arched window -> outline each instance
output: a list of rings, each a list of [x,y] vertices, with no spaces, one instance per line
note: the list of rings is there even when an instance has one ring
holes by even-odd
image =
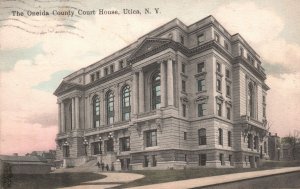
[[[107,124],[113,124],[114,122],[114,96],[112,91],[108,91],[106,95],[107,111]]]
[[[130,92],[130,88],[127,84],[124,88],[123,86],[122,93],[122,105],[121,109],[122,115],[122,120],[124,121],[128,121],[130,118],[131,111]]]
[[[254,147],[253,148],[257,150],[258,150],[258,146],[259,144],[258,140],[258,136],[255,136],[254,139]]]
[[[151,87],[152,95],[152,109],[159,109],[161,104],[161,97],[160,80],[160,73],[157,73],[153,75],[152,80],[152,89]]]
[[[254,115],[254,88],[252,83],[249,83],[248,88],[248,110],[251,118],[252,117],[253,119]]]
[[[93,97],[93,128],[100,127],[100,103],[99,98],[97,95]]]
[[[248,140],[248,148],[252,149],[253,143],[253,138],[252,134],[248,134],[248,138],[247,136]]]
[[[199,145],[206,145],[206,129],[203,128],[198,130],[199,140]]]
[[[223,145],[223,131],[220,127],[218,130],[219,134],[218,138],[219,142],[219,145]]]

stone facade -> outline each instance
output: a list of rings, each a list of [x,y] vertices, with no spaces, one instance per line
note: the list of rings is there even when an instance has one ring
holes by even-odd
[[[267,151],[266,106],[266,98],[268,87],[265,83],[266,77],[259,56],[239,34],[230,35],[211,15],[187,27],[181,20],[175,19],[141,37],[137,41],[96,63],[81,69],[64,78],[62,82],[54,94],[58,97],[59,132],[56,139],[58,159],[74,159],[84,156],[94,156],[106,164],[121,163],[122,169],[157,169],[195,167],[255,167],[259,159],[268,157]],[[125,88],[129,88],[130,101],[126,96]]]

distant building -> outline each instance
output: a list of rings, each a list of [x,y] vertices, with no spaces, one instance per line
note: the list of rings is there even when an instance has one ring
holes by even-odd
[[[49,150],[49,152],[43,151],[34,151],[30,153],[27,153],[26,156],[35,156],[40,157],[46,159],[48,163],[53,163],[55,161],[56,157],[56,151],[54,150]]]
[[[93,156],[108,164],[120,162],[122,169],[159,169],[193,167],[256,167],[256,163],[261,159],[268,157],[267,150],[266,107],[266,99],[269,88],[265,83],[266,75],[259,56],[240,34],[231,35],[213,16],[209,16],[189,26],[179,20],[175,19],[141,37],[133,43],[111,55],[93,64],[83,68],[64,78],[62,82],[54,93],[57,97],[59,121],[58,127],[59,132],[56,139],[57,145],[57,159],[75,162],[86,156]]]
[[[268,149],[269,159],[272,160],[280,161],[282,158],[282,150],[281,141],[280,137],[279,137],[276,132],[273,136],[270,132],[269,134],[268,141]]]
[[[34,156],[14,156],[0,155],[0,167],[6,167],[8,166],[12,174],[44,174],[49,173],[51,168],[49,164],[48,165],[47,160],[40,157]],[[2,172],[3,170],[0,169]]]

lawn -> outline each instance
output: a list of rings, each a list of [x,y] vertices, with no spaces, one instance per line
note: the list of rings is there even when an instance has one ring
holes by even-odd
[[[76,186],[83,182],[95,180],[100,179],[106,177],[95,173],[80,172],[82,173],[72,172],[66,172],[64,173],[55,173],[40,175],[22,175],[24,174],[13,175],[11,179],[11,185],[9,189],[41,189],[52,189],[60,187]]]
[[[157,170],[137,171],[133,171],[131,172],[145,175],[145,177],[141,179],[135,181],[121,186],[122,187],[114,187],[117,188],[121,188],[139,186],[166,182],[170,182],[180,180],[190,179],[197,178],[212,176],[222,175],[226,174],[246,172],[254,171],[271,169],[283,167],[300,166],[300,162],[273,162],[268,161],[263,163],[262,167],[258,168],[222,168],[224,169],[218,168],[201,168],[177,170]]]

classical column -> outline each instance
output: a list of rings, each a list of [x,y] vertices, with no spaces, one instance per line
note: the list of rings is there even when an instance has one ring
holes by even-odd
[[[133,72],[133,77],[132,92],[132,104],[133,102],[132,108],[133,106],[132,114],[137,114],[138,112],[138,89],[137,85],[138,83],[137,72]]]
[[[166,105],[166,70],[164,61],[162,61],[160,62],[161,80],[161,107],[165,107]]]
[[[61,131],[64,132],[66,131],[65,126],[65,121],[64,108],[64,104],[62,101],[60,104],[61,115],[60,116],[60,121]]]
[[[168,106],[172,106],[174,105],[174,101],[173,86],[173,63],[172,59],[168,59],[167,64],[167,83],[168,91],[167,89],[168,95]]]
[[[77,95],[75,98],[75,125],[74,129],[79,129],[79,115],[80,117],[79,108],[79,98]]]
[[[106,122],[105,121],[105,99],[103,95],[103,92],[101,92],[99,96],[100,106],[100,123],[101,127],[103,124],[104,126]]]
[[[61,133],[62,133],[62,129],[61,118],[61,103],[58,103],[58,132]]]
[[[72,98],[72,111],[71,109],[72,113],[71,111],[72,115],[72,123],[71,126],[72,124],[72,129],[71,129],[72,131],[75,127],[75,98]]]
[[[142,68],[139,72],[139,113],[143,113],[144,111],[144,74]]]

